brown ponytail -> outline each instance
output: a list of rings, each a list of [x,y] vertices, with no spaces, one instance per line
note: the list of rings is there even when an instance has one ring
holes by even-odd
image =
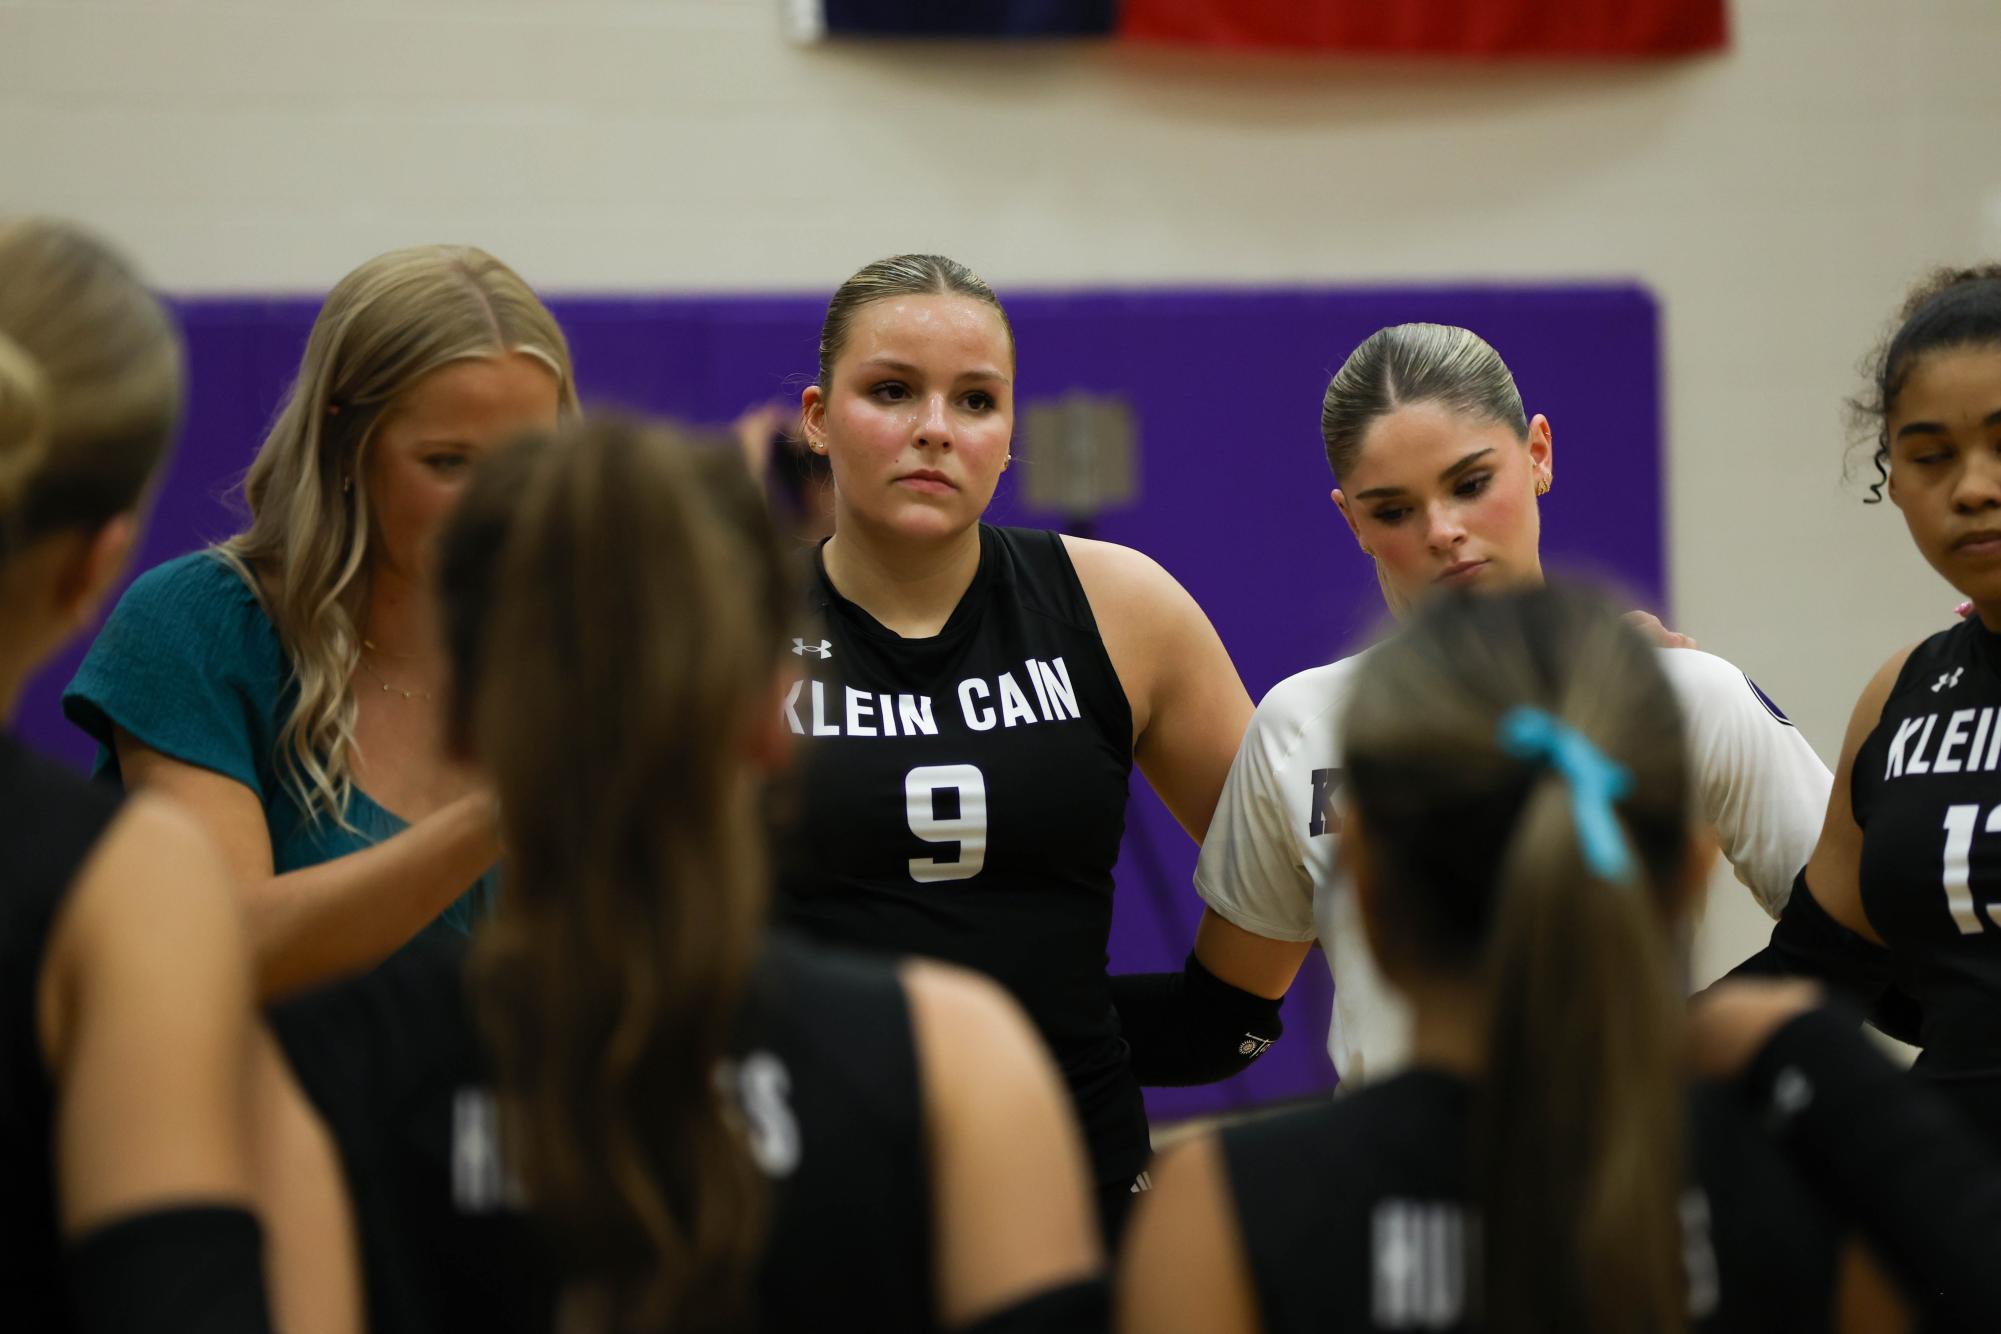
[[[1476,598],[1444,598],[1369,657],[1351,700],[1347,724],[1349,780],[1369,849],[1384,871],[1377,932],[1416,967],[1483,980],[1489,1005],[1487,1055],[1471,1144],[1482,1222],[1484,1329],[1505,1334],[1681,1334],[1688,1326],[1679,1205],[1686,1178],[1679,994],[1667,916],[1689,846],[1687,778],[1679,709],[1652,651],[1597,596],[1554,587]],[[1631,884],[1589,865],[1578,836],[1573,783],[1559,769],[1511,755],[1500,741],[1501,719],[1520,705],[1539,709],[1585,737],[1632,779],[1615,808],[1620,834],[1636,857]]]
[[[1600,881],[1583,867],[1565,779],[1547,770],[1536,782],[1504,861],[1487,966],[1491,998],[1488,1074],[1481,1091],[1476,1138],[1485,1242],[1486,1328],[1498,1334],[1561,1331],[1679,1332],[1687,1327],[1678,1202],[1685,1178],[1678,1012],[1667,937],[1655,905],[1642,890]]]
[[[498,1059],[505,1134],[533,1212],[552,1226],[583,1306],[604,1330],[740,1328],[764,1227],[765,1185],[717,1088],[717,1070],[762,937],[766,875],[748,745],[766,718],[788,600],[771,523],[739,459],[689,447],[662,431],[596,421],[504,449],[478,471],[443,540],[444,625],[455,668],[454,724],[497,784],[510,860],[502,908],[477,946],[472,986],[480,1018]]]

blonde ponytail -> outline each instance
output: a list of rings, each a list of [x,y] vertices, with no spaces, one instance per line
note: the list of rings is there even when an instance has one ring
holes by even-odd
[[[0,219],[0,558],[56,529],[96,526],[137,505],[177,426],[181,394],[181,363],[178,339],[164,310],[117,253],[72,224],[43,218]]]
[[[1673,988],[1670,946],[1655,901],[1639,886],[1608,883],[1585,864],[1567,779],[1553,770],[1537,778],[1503,862],[1486,962],[1490,1006],[1487,1072],[1477,1103],[1474,1144],[1484,1229],[1485,1327],[1494,1334],[1681,1334],[1687,1323],[1678,1202],[1685,1177],[1683,1103],[1678,1044],[1680,1004]]]
[[[19,511],[30,481],[47,452],[50,408],[47,380],[36,360],[4,331],[0,329],[0,559],[9,550],[8,536],[13,516]]]
[[[1363,662],[1345,719],[1347,784],[1384,891],[1371,897],[1371,937],[1414,970],[1479,982],[1487,1000],[1487,1058],[1469,1145],[1484,1238],[1483,1328],[1501,1334],[1680,1334],[1688,1327],[1679,1212],[1686,1167],[1679,1041],[1681,1007],[1669,921],[1685,869],[1691,813],[1680,709],[1653,651],[1597,596],[1559,585],[1539,589],[1434,598]]]

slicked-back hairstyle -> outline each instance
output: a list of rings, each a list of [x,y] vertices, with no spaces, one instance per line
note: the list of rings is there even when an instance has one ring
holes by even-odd
[[[1378,330],[1354,350],[1331,380],[1323,397],[1321,429],[1327,460],[1338,481],[1345,483],[1373,423],[1404,405],[1434,402],[1460,414],[1506,426],[1521,440],[1528,439],[1527,421],[1518,388],[1500,354],[1480,336],[1462,327],[1413,322]],[[1386,602],[1399,617],[1409,610],[1378,560],[1376,573]]]
[[[293,672],[297,699],[279,731],[280,767],[302,810],[341,822],[352,785],[356,701],[350,684],[361,652],[359,623],[368,595],[370,518],[364,458],[378,427],[404,394],[429,373],[456,362],[521,352],[545,364],[558,381],[561,408],[574,413],[577,401],[568,345],[557,323],[524,280],[493,256],[473,247],[431,245],[392,251],[365,262],[336,283],[315,320],[297,376],[242,485],[249,527],[214,548],[261,597]]]
[[[716,1079],[761,939],[768,888],[764,833],[750,756],[754,735],[768,726],[791,592],[768,510],[736,452],[693,447],[661,428],[594,420],[509,445],[480,466],[441,538],[442,624],[452,668],[450,726],[496,784],[510,857],[507,891],[474,950],[472,999],[497,1061],[505,1143],[535,1214],[549,1224],[596,1329],[718,1331],[751,1327],[746,1307],[766,1221],[765,1184]]]
[[[182,359],[179,338],[167,313],[115,251],[76,225],[47,218],[0,218],[0,561],[45,534],[69,527],[93,527],[135,507],[169,447],[178,423],[182,397]]]
[[[1359,454],[1364,438],[1373,422],[1404,405],[1433,402],[1463,414],[1509,427],[1519,439],[1527,439],[1528,427],[1520,395],[1509,369],[1496,350],[1472,330],[1451,326],[1413,322],[1378,330],[1354,350],[1331,380],[1323,398],[1321,428],[1328,462],[1337,479],[1344,478]]]
[[[1866,365],[1867,389],[1849,403],[1851,423],[1858,438],[1873,446],[1871,462],[1878,475],[1864,503],[1881,503],[1888,476],[1889,448],[1888,419],[1913,368],[1928,353],[1974,347],[2001,347],[2001,263],[1964,268],[1943,268],[1932,271],[1910,292],[1901,306],[1895,331],[1871,355]]]
[[[987,304],[999,316],[1013,351],[1013,332],[1004,309],[991,287],[968,267],[943,255],[905,254],[882,259],[865,266],[840,285],[831,298],[823,322],[818,351],[818,382],[822,389],[831,389],[834,367],[847,343],[856,313],[865,306],[881,300],[908,295],[961,295]]]
[[[1370,896],[1372,940],[1409,966],[1484,982],[1491,1010],[1472,1150],[1481,1214],[1485,1330],[1503,1334],[1681,1334],[1687,1327],[1680,1206],[1685,1170],[1678,969],[1670,922],[1685,870],[1692,814],[1681,711],[1654,652],[1599,595],[1553,584],[1527,590],[1431,598],[1398,634],[1366,655],[1346,709],[1344,769],[1380,891]],[[1501,719],[1520,705],[1543,710],[1580,732],[1632,776],[1631,790],[1614,808],[1639,868],[1637,883],[1612,883],[1593,870],[1581,850],[1570,785],[1558,770],[1514,757],[1500,742]]]

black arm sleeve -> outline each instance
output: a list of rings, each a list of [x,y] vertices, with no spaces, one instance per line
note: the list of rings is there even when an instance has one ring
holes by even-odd
[[[235,1206],[193,1206],[158,1209],[127,1217],[95,1229],[70,1244],[66,1259],[72,1307],[80,1334],[132,1334],[139,1330],[186,1334],[270,1334],[260,1227],[252,1213]]]
[[[1113,1000],[1138,1082],[1151,1086],[1183,1086],[1215,1082],[1240,1072],[1281,1036],[1280,1002],[1241,990],[1215,977],[1190,953],[1181,973],[1117,974],[1110,979]]]
[[[2001,1238],[2001,1162],[1940,1095],[1896,1069],[1858,1033],[1851,1017],[1819,1009],[1790,1021],[1766,1044],[1740,1082],[1794,1157],[1803,1175],[1870,1244],[1925,1316],[1925,1330],[2001,1330],[2001,1267],[1992,1263],[1995,1240]]]
[[[1790,896],[1765,948],[1741,962],[1720,980],[1753,976],[1801,976],[1815,978],[1866,1010],[1871,1024],[1891,1037],[1915,1045],[1920,1044],[1921,1012],[1915,1000],[1896,987],[1890,951],[1870,942],[1833,919],[1810,893],[1803,868],[1794,879]]]
[[[1102,1278],[1094,1278],[1047,1290],[1016,1304],[990,1314],[961,1329],[960,1334],[1102,1334],[1110,1328],[1110,1304],[1108,1283]]]

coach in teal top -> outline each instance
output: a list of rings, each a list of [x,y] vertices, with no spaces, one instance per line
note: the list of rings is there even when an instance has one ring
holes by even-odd
[[[96,772],[121,778],[113,729],[160,754],[234,780],[252,791],[264,807],[275,875],[308,868],[381,843],[410,826],[356,787],[350,787],[341,819],[309,815],[280,770],[278,737],[297,699],[275,629],[255,593],[226,561],[203,550],[171,560],[145,573],[129,587],[63,695],[64,714],[101,743]],[[439,921],[466,932],[492,908],[498,875],[491,870],[446,908]]]
[[[492,792],[445,732],[445,663],[432,552],[435,536],[481,456],[524,431],[549,429],[577,406],[569,353],[560,328],[521,278],[491,256],[469,247],[426,246],[380,255],[340,280],[317,316],[296,382],[242,483],[251,523],[234,538],[152,569],[127,590],[64,696],[65,712],[103,745],[99,766],[125,784],[171,795],[210,829],[242,889],[263,994],[271,998],[374,966],[423,930],[471,930],[493,901],[501,848]]]

